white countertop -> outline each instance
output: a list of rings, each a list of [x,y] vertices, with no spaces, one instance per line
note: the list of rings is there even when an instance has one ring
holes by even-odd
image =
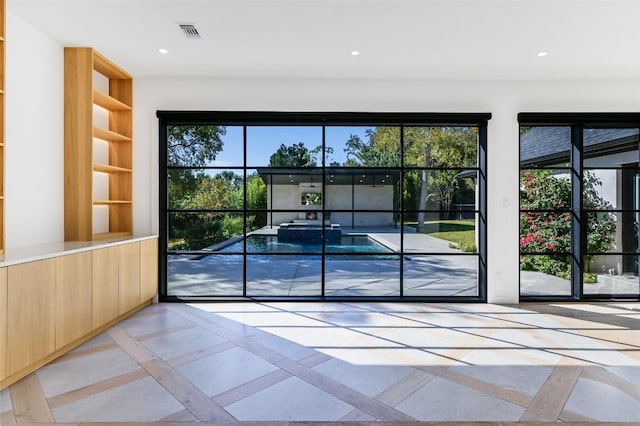
[[[35,261],[99,249],[114,246],[142,241],[157,238],[157,236],[153,235],[151,236],[136,236],[111,240],[87,241],[57,242],[38,245],[6,249],[4,255],[0,255],[0,267],[5,267]]]

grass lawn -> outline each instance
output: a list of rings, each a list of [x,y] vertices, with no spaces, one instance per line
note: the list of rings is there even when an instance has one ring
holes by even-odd
[[[417,232],[426,234],[454,243],[460,248],[465,251],[476,251],[475,246],[475,222],[470,220],[442,220],[438,221],[433,221],[425,222],[422,226],[418,227],[417,222],[407,222],[404,224],[416,228]]]

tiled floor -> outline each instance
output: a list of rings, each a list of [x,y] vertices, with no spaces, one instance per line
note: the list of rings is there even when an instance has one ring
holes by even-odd
[[[476,304],[296,303],[239,303],[230,304],[158,304],[145,309],[0,393],[0,423],[57,423],[76,425],[87,422],[203,422],[268,421],[284,423],[303,421],[403,422],[410,421],[456,422],[460,421],[515,422],[640,422],[640,304],[528,304],[517,306]]]

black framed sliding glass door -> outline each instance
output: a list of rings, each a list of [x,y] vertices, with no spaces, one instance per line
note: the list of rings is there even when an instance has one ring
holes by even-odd
[[[522,299],[560,299],[575,300],[626,299],[637,300],[640,296],[639,262],[640,258],[640,152],[639,148],[640,114],[520,114],[521,129],[520,142],[520,248],[521,258],[520,290]]]
[[[161,300],[278,299],[383,300],[486,300],[486,126],[489,114],[475,114],[174,112],[157,112],[160,120],[160,154]]]

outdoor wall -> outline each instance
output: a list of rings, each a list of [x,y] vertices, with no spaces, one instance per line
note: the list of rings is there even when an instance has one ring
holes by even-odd
[[[8,12],[6,18],[6,50],[5,85],[6,89],[5,122],[6,135],[5,158],[5,215],[6,247],[10,248],[40,244],[63,240],[64,230],[63,202],[64,192],[63,163],[64,159],[63,138],[63,48],[34,28]]]

